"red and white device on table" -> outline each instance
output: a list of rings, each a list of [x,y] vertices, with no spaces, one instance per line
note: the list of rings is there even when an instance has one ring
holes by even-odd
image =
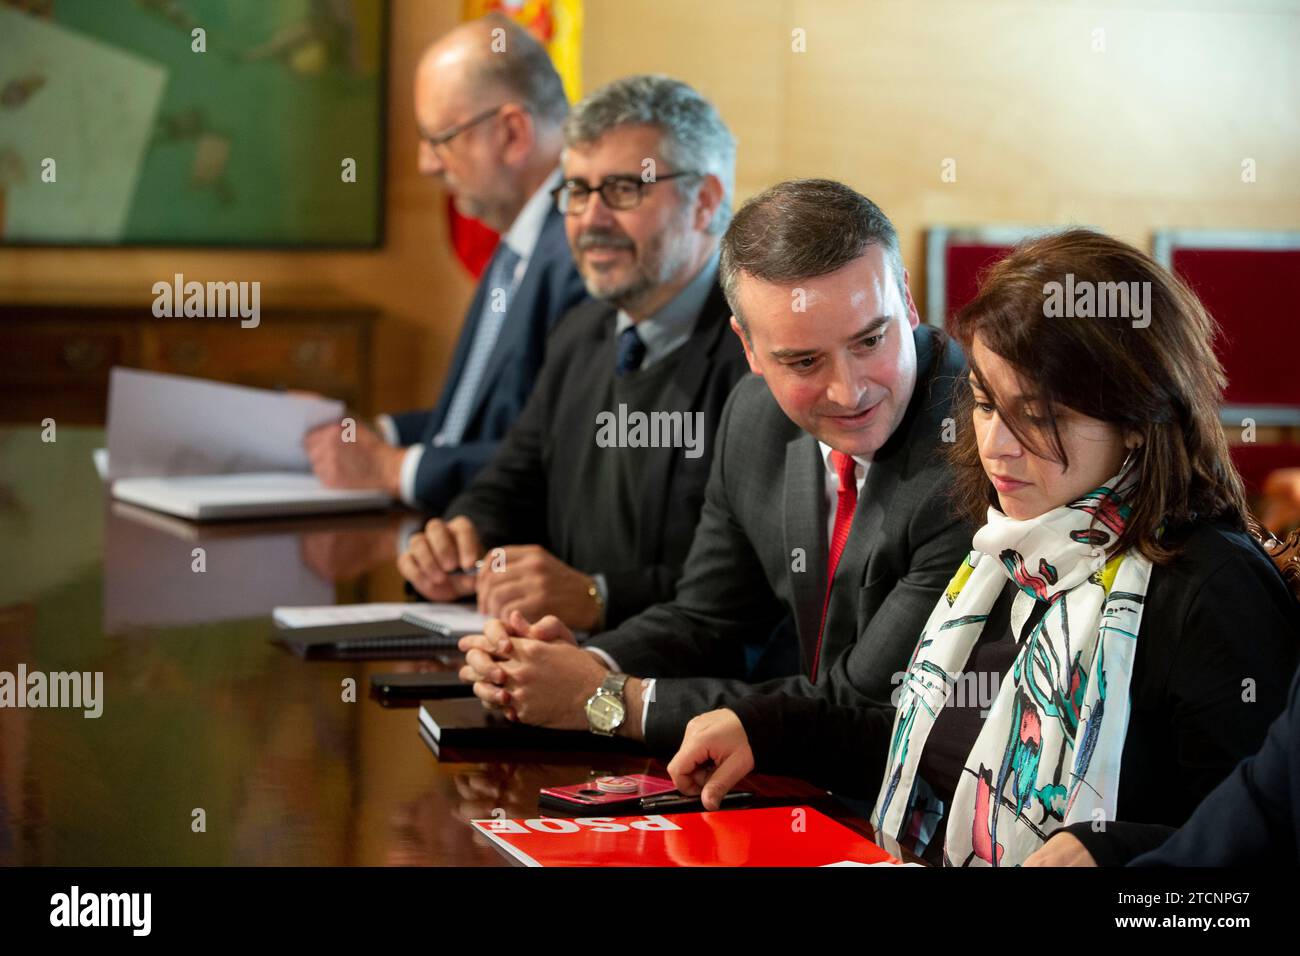
[[[902,862],[866,838],[811,807],[800,806],[643,816],[474,820],[470,823],[510,857],[530,867],[616,866],[715,866],[792,867],[842,865],[898,864]]]
[[[539,810],[570,815],[599,812],[621,816],[654,813],[663,814],[704,810],[699,797],[689,797],[679,794],[670,779],[643,774],[602,776],[581,784],[543,789],[539,792]],[[723,809],[743,806],[751,801],[754,794],[747,791],[732,791],[723,798]]]
[[[545,809],[594,810],[609,809],[610,805],[637,801],[642,798],[674,792],[675,788],[671,780],[644,774],[633,774],[624,776],[605,776],[582,784],[542,789],[539,795],[539,805]]]

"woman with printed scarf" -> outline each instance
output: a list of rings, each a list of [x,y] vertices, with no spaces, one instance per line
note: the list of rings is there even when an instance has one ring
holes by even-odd
[[[668,770],[678,787],[711,807],[750,770],[804,776],[845,796],[875,799],[872,824],[927,861],[949,865],[1117,864],[1160,842],[1241,759],[1255,752],[1284,704],[1300,631],[1300,610],[1268,557],[1244,529],[1245,499],[1219,419],[1225,377],[1212,349],[1216,326],[1189,288],[1139,250],[1096,232],[1073,230],[1023,245],[989,271],[976,298],[956,316],[952,328],[971,364],[953,457],[957,501],[982,527],[924,628],[892,702],[863,700],[849,707],[825,699],[756,695],[693,719]]]

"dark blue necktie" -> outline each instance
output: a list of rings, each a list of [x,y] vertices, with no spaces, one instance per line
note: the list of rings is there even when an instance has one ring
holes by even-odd
[[[646,352],[646,345],[638,334],[635,326],[630,326],[619,335],[616,375],[620,377],[630,372],[638,370],[644,360]]]

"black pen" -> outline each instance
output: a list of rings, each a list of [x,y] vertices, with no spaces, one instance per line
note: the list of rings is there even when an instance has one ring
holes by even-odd
[[[640,805],[642,810],[671,811],[689,809],[702,806],[700,796],[688,796],[677,793],[671,793],[641,798]],[[720,803],[720,810],[751,800],[755,794],[745,791],[737,791],[725,794]]]

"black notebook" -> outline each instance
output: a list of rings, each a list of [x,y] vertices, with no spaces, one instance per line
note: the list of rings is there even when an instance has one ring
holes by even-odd
[[[343,624],[287,629],[277,628],[273,640],[282,644],[304,659],[368,660],[373,659],[415,659],[438,656],[457,646],[459,637],[431,631],[424,627],[400,620],[396,621]]]
[[[607,737],[584,731],[548,729],[512,722],[484,707],[477,698],[426,701],[421,704],[419,714],[419,730],[422,738],[438,757],[444,751],[505,750],[527,749],[532,750],[616,752],[641,753],[645,749],[639,742],[620,736]]]
[[[474,610],[472,605],[406,602],[308,607],[281,607],[274,610],[272,617],[276,629],[274,639],[302,657],[310,659],[406,659],[432,657],[457,646],[460,636],[481,632],[488,619]]]
[[[447,671],[386,674],[373,674],[370,679],[371,695],[387,706],[417,706],[424,700],[473,697],[472,685],[461,681],[458,675],[459,667]]]

